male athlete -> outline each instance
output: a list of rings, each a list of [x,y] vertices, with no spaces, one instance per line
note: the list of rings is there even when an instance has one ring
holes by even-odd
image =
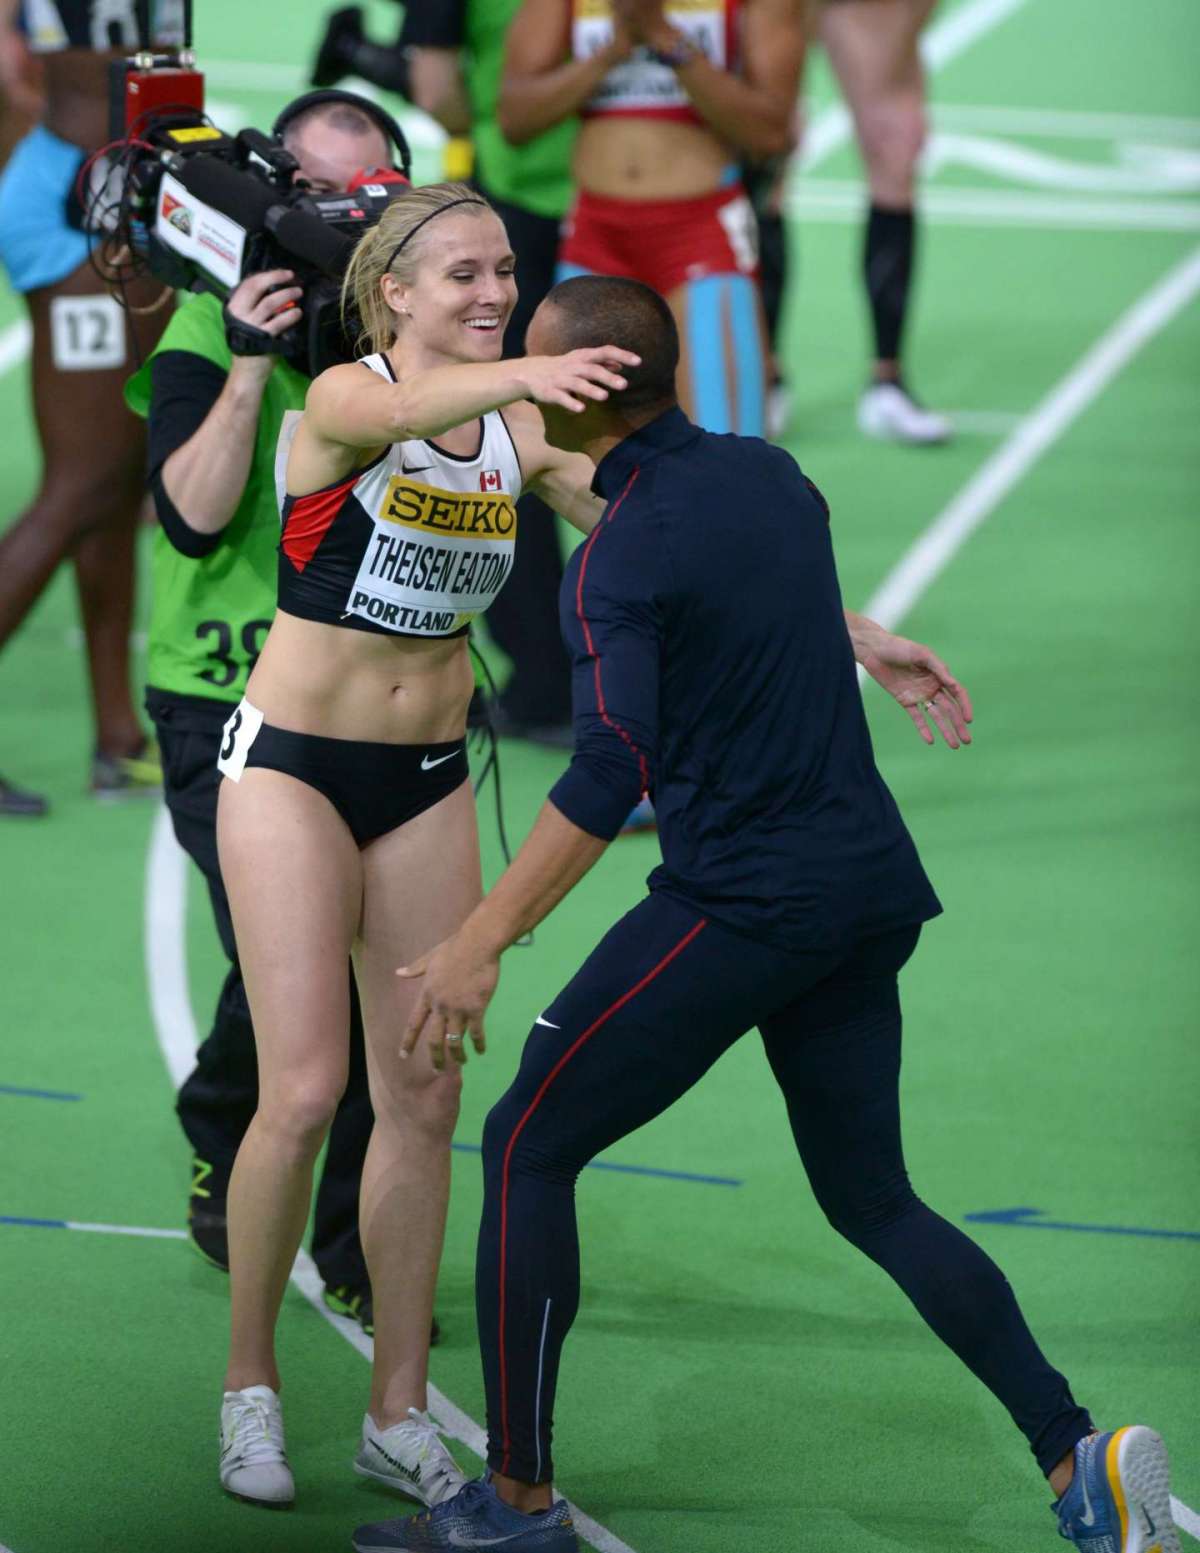
[[[663,863],[649,878],[649,893],[608,935],[535,1023],[514,1084],[489,1115],[484,1137],[485,1196],[477,1265],[477,1305],[487,1396],[489,1474],[428,1514],[356,1532],[358,1551],[503,1547],[506,1553],[573,1553],[578,1546],[565,1503],[552,1498],[551,1425],[559,1358],[580,1297],[574,1183],[585,1163],[674,1102],[751,1026],[759,1027],[811,1185],[831,1224],[893,1277],[934,1330],[1007,1407],[1055,1490],[1062,1534],[1091,1553],[1175,1551],[1162,1439],[1142,1427],[1101,1436],[1038,1349],[1002,1273],[974,1243],[915,1197],[904,1169],[899,1119],[900,1014],[896,978],[939,905],[896,807],[875,766],[855,674],[852,639],[891,666],[898,699],[926,703],[952,743],[964,732],[970,701],[931,655],[842,610],[824,501],[786,452],[753,439],[705,434],[680,413],[672,388],[678,337],[664,300],[638,282],[593,276],[554,287],[531,323],[527,347],[538,354],[611,339],[642,357],[625,391],[607,403],[544,411],[549,440],[592,458],[606,513],[566,570],[560,616],[574,662],[576,752],[514,862],[456,935],[405,974],[425,974],[424,994],[404,1039],[410,1052],[423,1031],[435,1064],[464,1056],[464,1031],[484,1050],[483,1012],[495,988],[501,951],[545,917],[604,851],[637,793],[650,786],[658,813]]]

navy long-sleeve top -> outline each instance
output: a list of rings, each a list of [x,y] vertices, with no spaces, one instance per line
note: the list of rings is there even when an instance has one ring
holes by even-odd
[[[663,861],[648,882],[727,925],[790,950],[824,949],[938,915],[941,909],[894,801],[874,762],[835,570],[826,503],[789,454],[760,440],[701,431],[673,408],[614,447],[597,466],[593,489],[608,502],[603,517],[567,565],[560,598],[561,627],[573,660],[574,756],[549,798],[564,816],[592,835],[611,840],[644,790],[655,802]]]

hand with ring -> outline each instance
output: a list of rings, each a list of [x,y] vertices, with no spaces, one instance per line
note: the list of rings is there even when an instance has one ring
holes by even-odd
[[[423,1038],[435,1069],[445,1070],[448,1060],[461,1066],[467,1062],[466,1035],[481,1056],[486,1049],[484,1014],[497,986],[499,974],[499,956],[491,947],[478,944],[466,928],[433,950],[395,973],[406,980],[420,979],[418,998],[401,1042],[400,1057],[407,1058]]]

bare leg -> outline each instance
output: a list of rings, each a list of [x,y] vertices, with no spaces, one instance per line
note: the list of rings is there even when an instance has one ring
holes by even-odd
[[[106,754],[130,754],[138,749],[144,737],[134,708],[129,680],[129,637],[133,614],[134,542],[144,485],[145,435],[143,424],[123,405],[122,390],[136,350],[143,354],[152,348],[170,316],[169,310],[124,320],[127,364],[110,370],[61,370],[54,362],[50,309],[58,297],[106,296],[103,284],[87,263],[58,284],[31,292],[27,299],[33,326],[33,384],[35,415],[45,464],[41,487],[33,502],[0,539],[0,647],[22,623],[60,563],[70,555],[74,559],[88,652],[98,748]],[[162,292],[157,283],[136,283],[128,289],[130,301],[141,307]]]
[[[867,171],[871,203],[876,210],[911,216],[915,198],[916,167],[926,134],[924,74],[918,48],[920,33],[937,0],[843,0],[821,8],[820,34],[854,121],[856,136]],[[898,343],[876,358],[874,373],[879,380],[894,380],[899,374]]]
[[[364,850],[364,920],[354,957],[363,1010],[371,1093],[376,1122],[363,1171],[360,1224],[374,1298],[375,1350],[370,1413],[381,1430],[406,1418],[408,1409],[427,1407],[428,1344],[449,1188],[450,1144],[458,1112],[462,1072],[437,1073],[419,1052],[405,1062],[398,1057],[401,1036],[419,988],[396,977],[395,969],[437,945],[460,925],[481,896],[481,879],[474,799],[468,782],[438,804]]]
[[[349,1003],[346,962],[359,919],[362,894],[361,857],[343,821],[324,796],[293,778],[271,770],[251,769],[236,783],[223,781],[218,807],[218,848],[253,1018],[259,1068],[259,1106],[239,1150],[228,1192],[232,1340],[225,1389],[237,1391],[258,1383],[280,1390],[273,1337],[279,1308],[308,1215],[313,1165],[348,1076]]]

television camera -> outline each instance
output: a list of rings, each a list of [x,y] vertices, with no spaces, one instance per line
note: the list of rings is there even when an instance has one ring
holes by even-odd
[[[100,239],[94,259],[105,278],[121,287],[134,275],[151,272],[171,288],[213,292],[226,300],[246,274],[288,267],[303,290],[301,323],[274,339],[225,315],[231,343],[241,354],[278,352],[311,377],[333,363],[352,359],[359,321],[341,308],[341,282],[358,237],[410,186],[411,155],[401,129],[386,111],[354,94],[331,90],[312,92],[287,106],[269,134],[248,127],[231,136],[212,123],[204,110],[204,80],[191,47],[191,6],[186,4],[182,46],[144,51],[113,64],[110,100],[113,142],[83,164],[76,190],[85,229]],[[283,142],[286,124],[313,105],[346,100],[371,115],[395,147],[399,166],[363,168],[345,193],[317,193],[310,188]]]

